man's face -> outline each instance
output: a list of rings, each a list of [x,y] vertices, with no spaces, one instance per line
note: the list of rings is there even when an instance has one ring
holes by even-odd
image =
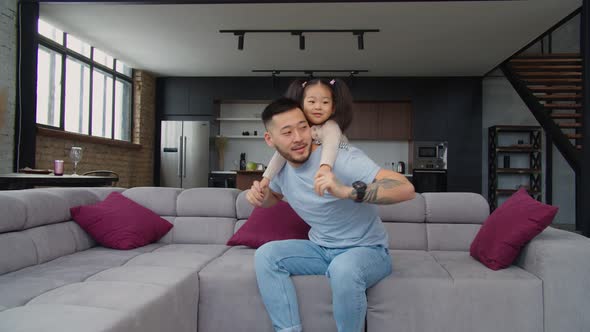
[[[289,111],[274,115],[270,122],[267,124],[268,130],[265,134],[265,139],[268,145],[275,148],[290,164],[296,167],[307,161],[310,155],[312,139],[309,125],[303,113],[298,107]]]

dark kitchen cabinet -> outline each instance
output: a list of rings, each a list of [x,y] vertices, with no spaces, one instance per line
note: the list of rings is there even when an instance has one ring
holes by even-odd
[[[163,80],[161,87],[161,95],[158,97],[162,99],[163,113],[167,115],[189,115],[189,103],[190,85],[188,80],[173,78]]]
[[[407,102],[356,102],[353,108],[353,121],[346,133],[348,138],[352,140],[410,140],[412,137],[412,116],[411,103]]]
[[[198,87],[189,78],[163,78],[160,83],[160,92],[157,98],[161,98],[162,114],[173,116],[179,115],[186,116],[209,116],[213,114],[213,102],[210,96],[203,96],[199,91]]]

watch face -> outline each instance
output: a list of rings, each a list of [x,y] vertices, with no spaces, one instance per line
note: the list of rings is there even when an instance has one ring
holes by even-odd
[[[358,189],[361,188],[366,187],[366,184],[364,182],[360,181],[354,181],[352,185],[354,189]]]

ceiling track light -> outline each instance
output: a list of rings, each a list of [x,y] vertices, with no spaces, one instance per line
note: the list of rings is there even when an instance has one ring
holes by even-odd
[[[252,70],[252,72],[257,73],[271,73],[272,77],[276,77],[278,75],[282,73],[302,73],[307,76],[311,79],[314,78],[314,73],[345,73],[349,74],[350,79],[351,78],[360,73],[367,73],[370,71],[368,70],[344,69],[324,70],[299,69],[264,69],[260,70]]]
[[[357,46],[359,50],[364,50],[364,34],[372,32],[380,32],[380,29],[316,29],[308,30],[304,29],[298,30],[275,30],[272,29],[268,30],[219,30],[220,33],[232,33],[238,37],[238,50],[243,50],[244,44],[244,37],[246,33],[289,33],[293,35],[299,36],[299,50],[305,50],[305,38],[304,33],[351,33],[357,37]]]

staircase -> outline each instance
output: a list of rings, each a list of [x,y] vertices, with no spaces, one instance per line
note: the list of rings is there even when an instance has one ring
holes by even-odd
[[[574,169],[579,169],[582,145],[582,136],[581,132],[582,124],[582,60],[580,54],[545,54],[543,55],[522,55],[514,57],[501,66],[502,71],[533,113],[546,132],[550,133],[557,147]]]

